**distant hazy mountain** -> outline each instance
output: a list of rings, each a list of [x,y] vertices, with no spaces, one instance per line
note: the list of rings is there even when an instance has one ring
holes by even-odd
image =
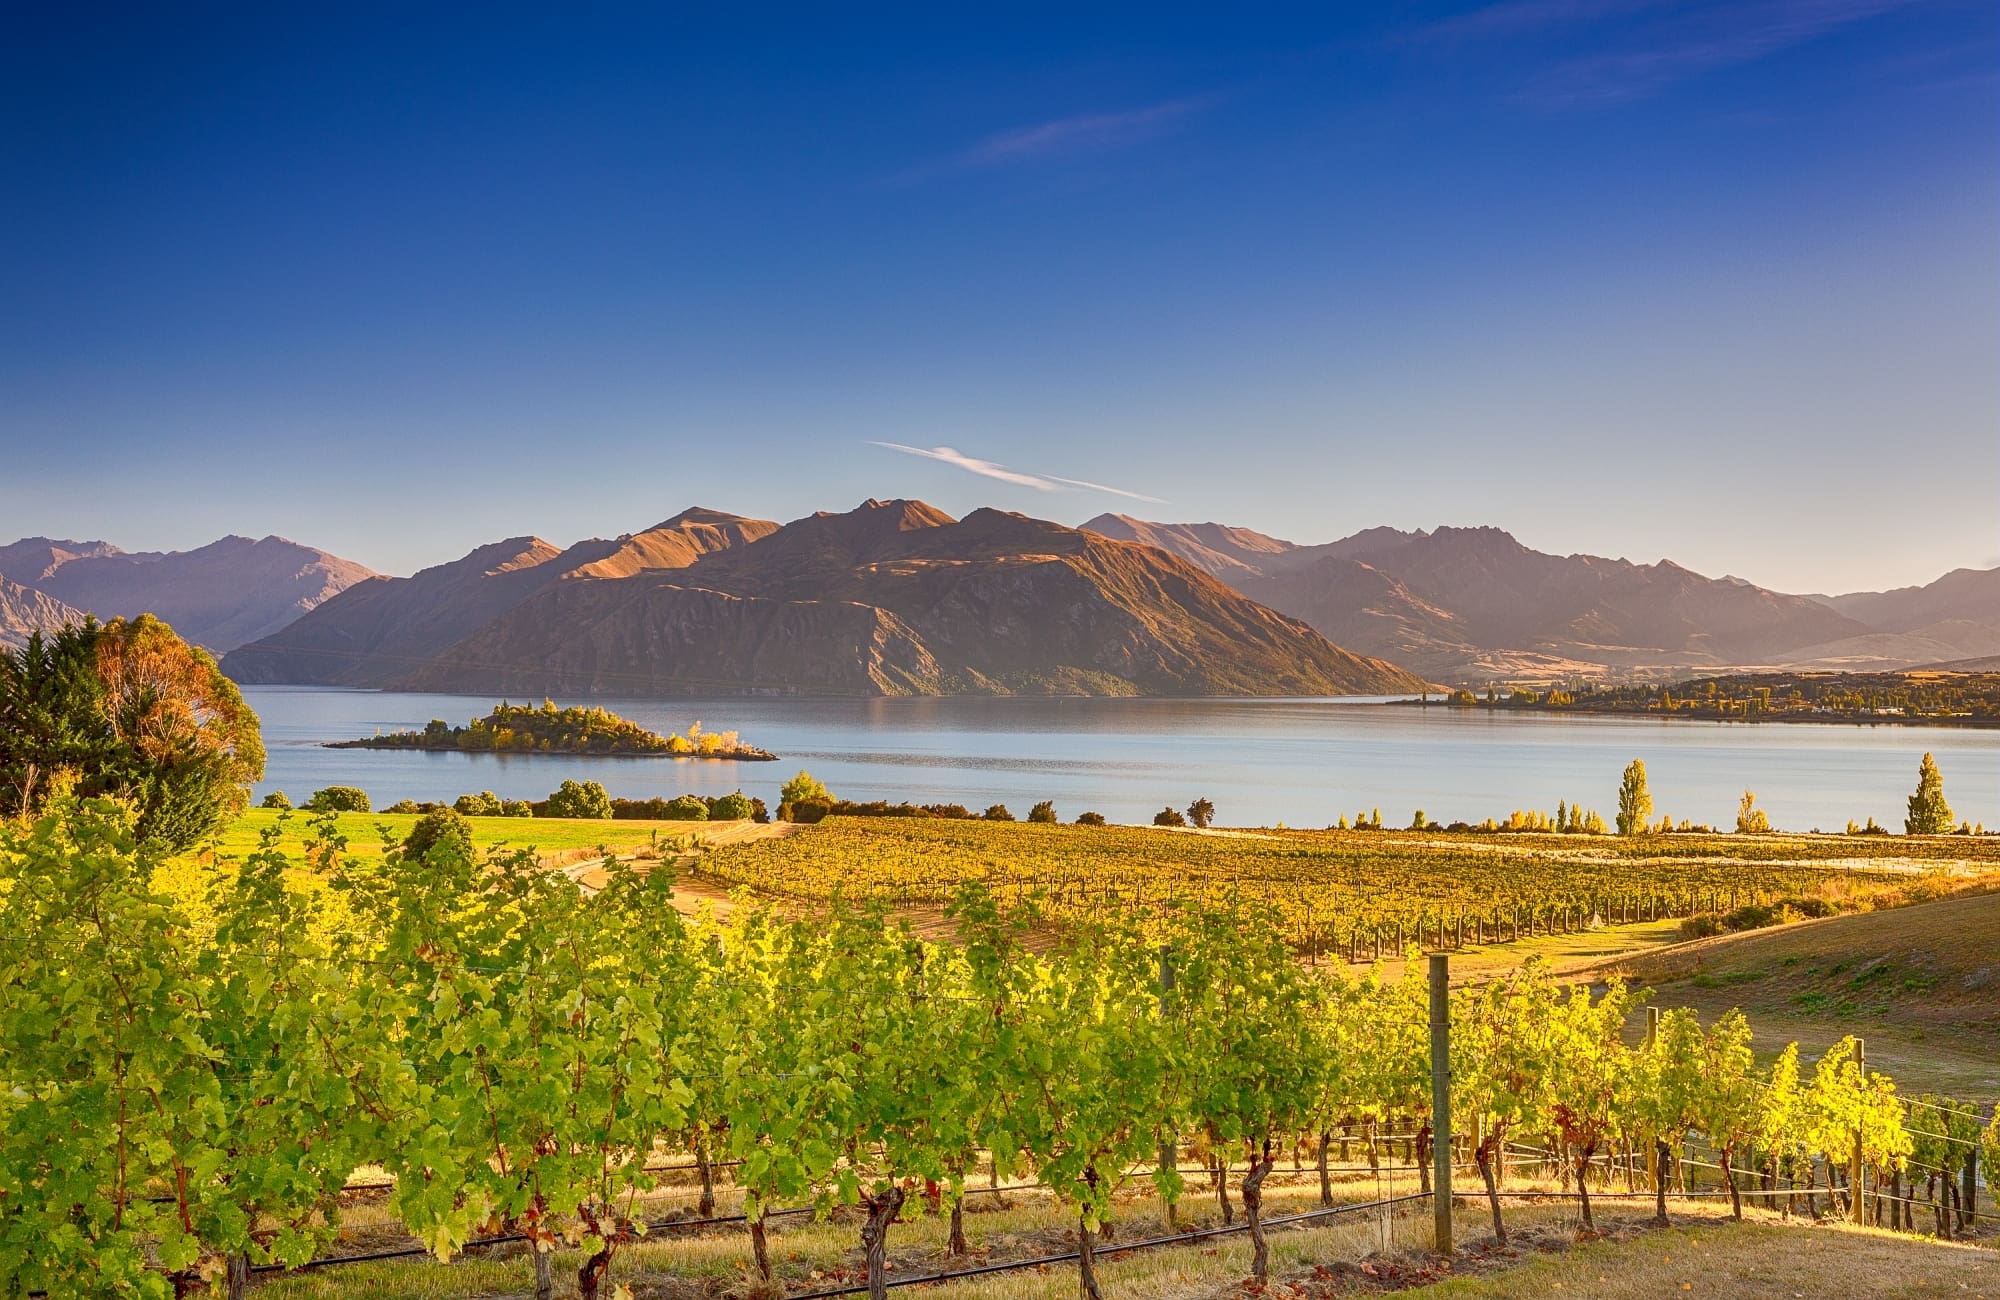
[[[1771,591],[1737,579],[1709,579],[1665,560],[1650,566],[1586,555],[1556,556],[1534,551],[1496,528],[1447,528],[1409,533],[1379,527],[1324,545],[1300,546],[1238,528],[1153,523],[1104,514],[1083,525],[1088,530],[1169,548],[1268,606],[1304,619],[1338,643],[1408,665],[1434,677],[1459,681],[1526,678],[1663,676],[1727,666],[1781,662],[1788,651],[1866,633],[1870,629],[1820,601]]]
[[[0,651],[18,650],[35,631],[51,632],[67,623],[81,622],[84,613],[38,591],[0,576]]]
[[[1955,569],[1927,585],[1813,598],[1867,626],[1861,635],[1801,649],[1793,666],[1876,670],[2000,655],[2000,570]]]
[[[256,540],[232,536],[188,552],[124,552],[107,543],[30,538],[0,548],[0,574],[73,608],[105,619],[151,612],[173,626],[180,635],[219,654],[280,629],[327,599],[373,573],[359,564],[274,536]]]
[[[586,542],[559,554],[542,542],[508,543],[410,578],[361,584],[274,637],[236,651],[223,666],[240,681],[324,682],[517,695],[742,692],[888,695],[982,693],[1310,695],[1414,690],[1421,680],[1389,664],[1350,654],[1297,621],[1277,615],[1172,555],[1022,516],[982,509],[961,522],[919,501],[871,501],[846,514],[818,514],[784,525],[695,510],[618,543]],[[491,562],[501,554],[513,557],[503,572]]]

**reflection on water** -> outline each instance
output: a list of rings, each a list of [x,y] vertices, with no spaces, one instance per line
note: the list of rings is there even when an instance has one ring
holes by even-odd
[[[1936,751],[1953,809],[1962,818],[2000,826],[2000,736],[1993,732],[1886,726],[1701,723],[1486,713],[1352,700],[1002,699],[591,701],[659,731],[682,730],[695,719],[778,753],[780,763],[329,750],[321,742],[483,715],[494,701],[479,697],[262,687],[243,691],[262,719],[270,762],[258,795],[282,788],[296,801],[325,784],[357,784],[380,805],[403,798],[437,799],[486,788],[511,798],[543,797],[567,776],[600,780],[617,797],[744,791],[773,800],[781,782],[804,765],[843,798],[1010,805],[1018,816],[1039,799],[1053,799],[1065,819],[1090,808],[1116,821],[1144,821],[1162,806],[1210,797],[1223,824],[1314,826],[1379,807],[1386,823],[1405,824],[1418,807],[1434,820],[1474,819],[1569,801],[1612,814],[1620,771],[1632,757],[1646,759],[1657,813],[1730,826],[1742,789],[1753,788],[1777,827],[1839,829],[1849,818],[1898,827],[1923,751]]]

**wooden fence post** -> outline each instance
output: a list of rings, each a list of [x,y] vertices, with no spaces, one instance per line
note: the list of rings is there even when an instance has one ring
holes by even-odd
[[[1170,945],[1162,945],[1159,950],[1158,987],[1158,1008],[1161,1019],[1165,1020],[1169,1013],[1171,996],[1175,988],[1175,974],[1172,962],[1172,950]],[[1163,1136],[1158,1148],[1158,1164],[1161,1169],[1171,1171],[1176,1168],[1178,1151],[1178,1133],[1168,1133]],[[1169,1226],[1176,1227],[1175,1206],[1171,1203],[1167,1206]]]
[[[1452,1144],[1449,1052],[1449,954],[1437,953],[1429,958],[1430,1038],[1432,1085],[1433,1173],[1434,1249],[1447,1257],[1453,1253],[1452,1209]]]
[[[1858,1126],[1854,1132],[1849,1174],[1849,1196],[1852,1222],[1859,1226],[1865,1223],[1863,1185],[1863,1134]],[[1857,1070],[1858,1082],[1865,1087],[1867,1072],[1863,1039],[1857,1037],[1854,1041],[1853,1058]]]

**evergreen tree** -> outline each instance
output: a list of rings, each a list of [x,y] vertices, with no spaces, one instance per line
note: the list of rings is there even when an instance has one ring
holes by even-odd
[[[1647,784],[1646,768],[1642,760],[1634,759],[1624,771],[1618,798],[1617,828],[1620,835],[1632,836],[1646,833],[1653,806]]]
[[[1949,834],[1954,828],[1953,814],[1943,794],[1941,774],[1931,753],[1927,752],[1922,757],[1918,789],[1907,801],[1906,833],[1913,835]]]

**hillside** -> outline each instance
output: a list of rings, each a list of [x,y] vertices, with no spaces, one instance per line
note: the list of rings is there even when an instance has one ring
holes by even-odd
[[[258,539],[231,536],[186,552],[125,552],[107,543],[28,538],[0,549],[0,574],[67,606],[106,619],[149,612],[173,626],[180,635],[218,654],[277,631],[351,586],[374,576],[365,566],[273,535]]]
[[[1325,545],[1301,546],[1242,529],[1213,524],[1162,524],[1103,514],[1083,525],[1088,530],[1169,549],[1257,600],[1306,621],[1340,644],[1407,664],[1431,676],[1458,681],[1535,678],[1660,676],[1731,664],[1771,662],[1790,648],[1866,634],[1868,628],[1818,600],[1773,592],[1739,580],[1707,578],[1665,560],[1651,566],[1587,555],[1556,556],[1533,551],[1499,528],[1448,528],[1411,532],[1376,527]]]
[[[1863,634],[1798,650],[1790,659],[1791,666],[1835,668],[1860,671],[2000,657],[2000,570],[1956,569],[1923,586],[1813,598],[1868,627]]]
[[[403,688],[511,693],[613,693],[782,692],[879,695],[989,694],[1322,695],[1416,690],[1422,682],[1394,666],[1350,654],[1296,621],[1272,613],[1188,564],[1150,547],[1120,543],[1024,516],[983,509],[960,521],[920,502],[869,502],[849,513],[811,515],[750,541],[705,553],[681,569],[551,583],[428,663],[393,676]]]
[[[767,535],[778,525],[706,511],[688,511],[643,532],[613,540],[591,539],[562,550],[537,537],[517,537],[483,546],[455,561],[425,569],[408,578],[377,577],[358,585],[276,633],[239,649],[226,658],[223,669],[237,681],[248,684],[309,684],[378,687],[430,667],[437,658],[493,620],[567,578],[626,577],[685,566],[703,554]]]
[[[1757,1027],[1760,1046],[1772,1049],[1791,1039],[1819,1048],[1850,1032],[1866,1035],[1870,1058],[1913,1090],[1934,1089],[2000,1096],[2000,892],[1989,892],[1681,943],[1603,962],[1592,973],[1617,973],[1652,990],[1658,1005],[1694,1005],[1705,1017],[1740,1006]]]
[[[50,632],[67,623],[82,621],[85,613],[32,589],[0,576],[0,652],[19,649],[35,631]]]

